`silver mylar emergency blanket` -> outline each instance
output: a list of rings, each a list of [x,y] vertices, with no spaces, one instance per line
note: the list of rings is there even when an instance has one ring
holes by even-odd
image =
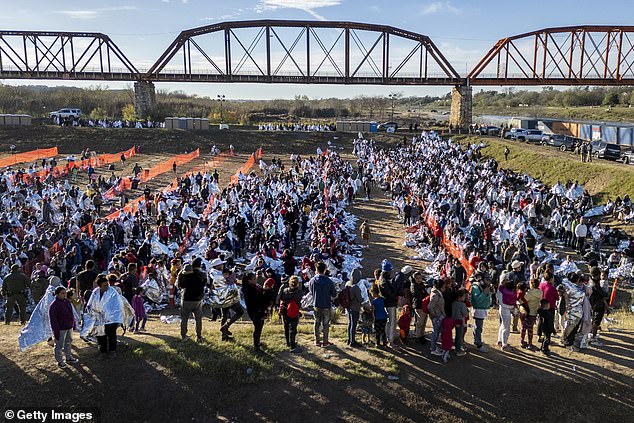
[[[98,336],[105,334],[105,324],[116,323],[130,325],[134,316],[134,311],[128,301],[112,287],[109,287],[102,297],[99,292],[99,288],[94,288],[87,306],[87,311],[84,315],[84,323],[81,330],[80,336],[83,338],[93,335]]]
[[[564,278],[563,282],[566,304],[566,314],[569,319],[583,318],[583,304],[586,294],[586,290],[585,286],[579,286]]]
[[[22,329],[18,338],[19,346],[21,351],[24,351],[40,342],[45,341],[53,336],[53,334],[50,323],[49,309],[50,305],[54,298],[54,293],[55,287],[49,286],[46,291],[45,295],[41,299],[33,311],[27,324]]]
[[[226,279],[221,276],[219,277],[215,276],[213,282],[214,288],[210,296],[210,303],[213,308],[225,308],[230,307],[240,302],[240,290],[236,284],[227,284]]]
[[[144,289],[143,294],[151,301],[155,303],[160,303],[162,296],[161,291],[158,284],[156,280],[152,279],[145,280],[147,281],[140,286]]]

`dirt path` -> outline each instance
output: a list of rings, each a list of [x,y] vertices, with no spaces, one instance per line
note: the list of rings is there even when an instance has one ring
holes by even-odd
[[[364,249],[363,271],[364,277],[370,277],[375,269],[379,268],[383,259],[387,258],[393,265],[395,271],[406,265],[410,265],[416,269],[423,269],[425,262],[409,259],[415,251],[403,245],[405,233],[403,226],[399,221],[396,212],[390,204],[390,198],[383,193],[375,191],[369,202],[362,198],[356,200],[350,211],[359,218],[358,228],[364,219],[368,219],[370,226],[370,238],[367,244],[360,237],[360,231],[357,231],[359,242],[363,245],[368,245],[368,248]]]

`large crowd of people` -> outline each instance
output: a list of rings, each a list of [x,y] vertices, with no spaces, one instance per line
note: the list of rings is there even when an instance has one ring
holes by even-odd
[[[399,302],[414,306],[416,316],[429,316],[432,322],[431,353],[442,356],[445,362],[453,343],[458,356],[462,354],[465,320],[475,319],[474,344],[480,352],[487,349],[481,338],[483,324],[491,304],[497,304],[500,318],[498,345],[504,350],[509,349],[509,333],[519,331],[518,320],[521,324],[521,347],[534,349],[533,326],[538,322],[537,332],[541,351],[548,354],[551,333],[561,333],[561,345],[577,349],[601,344],[597,332],[604,316],[609,311],[607,298],[610,292],[608,277],[620,276],[626,281],[633,277],[631,260],[634,255],[634,239],[594,221],[593,204],[590,196],[577,182],[558,183],[550,189],[530,176],[502,169],[494,159],[481,157],[480,145],[461,146],[432,132],[424,132],[410,144],[393,149],[380,149],[372,140],[356,139],[355,146],[359,168],[367,169],[364,175],[391,194],[395,208],[404,226],[413,226],[407,244],[435,262],[426,268],[428,303],[422,301],[416,273],[407,268],[400,272],[408,274],[405,285],[384,268],[378,272],[379,295],[393,307],[388,316],[388,341],[394,340],[395,305]],[[569,255],[563,261],[544,247],[548,239],[576,250],[587,263],[588,272],[583,273]],[[471,304],[471,314],[465,313],[464,300]],[[441,348],[435,342],[441,336],[443,340]]]
[[[479,145],[461,146],[430,131],[392,149],[380,148],[372,140],[355,139],[356,168],[330,148],[306,159],[294,154],[287,166],[279,160],[260,165],[262,172],[238,173],[227,187],[220,188],[218,173],[194,172],[180,177],[176,186],[156,192],[147,189],[135,208],[123,209],[124,202],[108,204],[104,195],[118,180],[94,177],[83,191],[68,177],[30,183],[13,181],[6,175],[0,183],[2,197],[0,267],[7,325],[16,315],[23,324],[33,314],[19,337],[23,350],[47,339],[55,345],[55,356],[61,368],[78,360],[69,352],[73,329],[79,330],[84,340],[96,339],[103,358],[116,355],[118,332],[144,332],[148,313],[172,305],[180,308],[181,338],[188,341],[188,319],[194,317],[196,341],[203,342],[203,317],[209,306],[211,320],[220,320],[221,340],[232,339],[231,326],[246,315],[253,322],[253,351],[260,352],[263,325],[272,314],[280,317],[289,351],[302,352],[296,337],[300,313],[314,318],[314,345],[327,348],[333,342],[329,332],[335,306],[348,316],[347,345],[358,348],[357,331],[366,345],[373,337],[377,347],[393,347],[413,341],[430,344],[430,353],[448,361],[452,353],[463,356],[468,322],[474,319],[473,343],[479,352],[488,351],[482,335],[491,307],[499,308],[498,345],[509,350],[509,334],[521,325],[521,346],[549,353],[551,336],[560,333],[562,344],[575,349],[601,345],[597,330],[608,311],[609,276],[630,277],[634,241],[592,221],[596,210],[589,195],[573,180],[549,188],[531,177],[499,168],[495,160],[483,158]],[[403,225],[408,228],[407,244],[433,262],[424,269],[394,268],[388,256],[372,276],[361,272],[362,245],[372,239],[371,221],[360,224],[361,240],[355,238],[357,219],[345,210],[358,197],[369,199],[374,186],[389,195]],[[583,274],[569,256],[563,262],[544,246],[547,238],[576,249],[588,261],[589,271]],[[607,247],[618,246],[618,253],[607,255]],[[432,331],[425,336],[429,319]]]

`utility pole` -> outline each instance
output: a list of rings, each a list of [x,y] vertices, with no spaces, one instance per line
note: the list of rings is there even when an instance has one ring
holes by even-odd
[[[221,123],[225,122],[224,121],[223,114],[223,104],[225,100],[225,95],[217,95],[217,100],[220,104]]]
[[[394,121],[394,113],[395,101],[398,97],[398,94],[394,93],[392,93],[387,96],[391,99],[391,121]]]

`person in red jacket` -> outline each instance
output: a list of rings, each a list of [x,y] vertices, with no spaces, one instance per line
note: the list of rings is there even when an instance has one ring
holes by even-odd
[[[77,363],[78,359],[73,357],[71,349],[72,343],[72,332],[75,326],[75,322],[71,303],[66,297],[66,289],[60,286],[55,289],[55,299],[49,307],[49,314],[51,326],[55,340],[54,352],[59,367],[62,368],[68,367],[66,363]],[[64,362],[62,355],[62,349],[66,359],[66,362]]]

